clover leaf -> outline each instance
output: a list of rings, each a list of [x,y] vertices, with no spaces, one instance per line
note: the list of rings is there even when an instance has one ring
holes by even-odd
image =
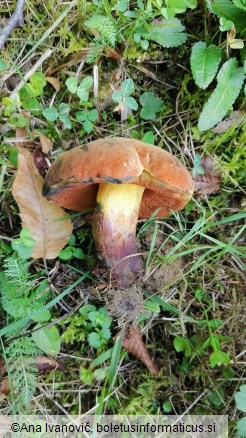
[[[140,102],[143,108],[142,109],[140,113],[140,117],[145,120],[155,120],[156,116],[156,113],[160,111],[163,107],[163,103],[161,99],[156,98],[153,92],[146,92],[142,94],[140,98]]]

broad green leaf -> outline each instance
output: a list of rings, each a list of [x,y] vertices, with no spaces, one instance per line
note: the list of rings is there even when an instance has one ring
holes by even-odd
[[[213,13],[217,15],[219,18],[223,17],[227,20],[229,20],[233,22],[235,26],[237,32],[239,32],[243,35],[246,36],[246,28],[245,24],[246,20],[246,14],[239,9],[233,4],[231,0],[214,0],[211,4],[211,8]]]
[[[87,111],[79,111],[77,112],[76,113],[76,119],[79,121],[83,121],[87,120]]]
[[[89,94],[87,90],[84,88],[80,86],[77,89],[77,94],[79,98],[83,101],[87,102],[89,98]]]
[[[45,118],[49,121],[53,121],[57,120],[58,116],[58,110],[57,112],[56,108],[52,107],[53,108],[48,108],[44,109],[42,113]]]
[[[237,422],[236,428],[237,430],[237,435],[241,437],[246,437],[246,417],[243,418]]]
[[[23,109],[25,109],[29,111],[34,114],[38,114],[42,109],[42,107],[38,101],[35,97],[32,97],[26,101],[23,101],[22,104]]]
[[[121,93],[123,97],[127,97],[131,95],[133,93],[134,89],[134,83],[132,79],[130,78],[123,81],[121,87]]]
[[[186,5],[187,5],[189,8],[194,9],[197,7],[197,0],[185,0]]]
[[[62,115],[59,115],[59,118],[61,122],[62,122],[65,129],[70,129],[72,128],[72,124],[71,120],[67,117]]]
[[[88,112],[88,119],[92,122],[96,122],[98,119],[98,115],[99,115],[97,110],[95,109]]]
[[[104,368],[100,368],[95,370],[94,369],[93,376],[95,379],[101,381],[99,380],[104,380],[106,376],[107,372],[107,369]]]
[[[61,250],[59,254],[59,258],[62,260],[71,260],[73,256],[73,248],[69,246],[65,248],[66,249]]]
[[[231,364],[230,363],[230,359],[227,353],[224,352],[220,350],[215,350],[210,356],[210,364],[211,368],[214,368],[216,365],[221,366],[222,364],[225,365]]]
[[[101,339],[99,334],[95,332],[91,332],[88,337],[88,340],[89,344],[92,348],[96,348],[96,349],[100,348],[101,344]]]
[[[152,131],[147,131],[144,135],[141,140],[144,142],[146,142],[146,143],[154,145],[154,135]]]
[[[141,118],[145,120],[155,120],[156,116],[156,112],[158,112],[162,109],[163,105],[163,103],[161,99],[156,98],[153,92],[146,92],[142,94],[140,98],[140,102],[143,107],[140,113]]]
[[[184,0],[166,0],[166,4],[168,8],[174,9],[175,13],[177,14],[185,12],[185,11],[187,8],[186,1]]]
[[[185,338],[178,336],[177,335],[174,339],[174,347],[177,352],[184,352],[185,357],[190,357],[191,355],[191,347],[189,343]]]
[[[41,323],[37,324],[34,329],[40,328],[40,330],[34,331],[32,334],[32,338],[35,343],[38,347],[40,349],[46,353],[47,354],[51,355],[55,355],[59,353],[61,345],[61,338],[58,330],[56,326],[54,325],[46,327],[42,327]]]
[[[218,84],[216,88],[205,105],[200,115],[198,125],[199,130],[202,131],[208,130],[218,124],[226,114],[235,101],[240,92],[244,81],[244,77],[243,68],[238,68],[238,63],[236,58],[232,58],[224,63],[217,76]]]
[[[93,78],[92,76],[88,76],[84,78],[81,82],[79,86],[81,88],[83,88],[88,91],[91,88],[93,84]]]
[[[228,20],[227,20],[223,17],[221,17],[220,20],[220,30],[223,31],[229,31],[233,26],[234,25],[232,21]]]
[[[115,9],[118,11],[123,13],[124,12],[127,10],[129,2],[129,0],[119,0],[115,6]]]
[[[124,101],[124,106],[133,110],[137,110],[138,109],[138,105],[135,99],[131,97],[126,97],[125,99],[124,97],[123,103]]]
[[[148,31],[145,31],[143,35],[145,39],[152,40],[164,47],[174,47],[178,46],[182,44],[186,41],[187,37],[185,33],[183,33],[184,27],[181,23],[177,18],[172,18],[170,19],[163,19],[158,23],[154,23],[150,25]]]
[[[214,78],[218,68],[221,58],[221,53],[220,48],[214,45],[207,47],[205,42],[198,42],[192,47],[191,62],[191,68],[193,77],[196,85],[203,89],[207,88]]]
[[[71,77],[66,80],[66,84],[69,91],[73,94],[75,94],[77,90],[78,84],[78,82],[76,78],[75,77]]]
[[[93,123],[89,120],[87,119],[83,124],[83,126],[85,130],[88,134],[92,132],[94,127]]]
[[[121,100],[122,99],[121,92],[117,90],[114,90],[112,94],[112,100],[117,103],[119,103]]]
[[[246,11],[246,0],[233,0],[234,5],[238,8],[244,11]]]
[[[40,311],[34,312],[36,313],[32,316],[32,320],[35,322],[46,322],[50,320],[51,318],[51,314],[49,310],[47,309],[40,309]]]
[[[9,121],[10,123],[11,124],[19,128],[25,127],[27,123],[27,119],[21,114],[17,113],[13,113],[10,117]]]
[[[61,103],[59,107],[59,117],[62,116],[63,116],[67,117],[69,114],[70,110],[70,106],[68,104],[62,103]]]
[[[104,339],[109,340],[111,337],[111,332],[109,328],[105,327],[103,327],[100,332],[100,336]]]
[[[240,385],[240,391],[235,394],[235,397],[237,408],[238,409],[243,412],[246,413],[246,385],[242,385],[241,387]]]

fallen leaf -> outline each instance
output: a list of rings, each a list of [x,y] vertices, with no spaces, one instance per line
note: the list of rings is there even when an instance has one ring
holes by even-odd
[[[0,395],[2,395],[7,396],[10,392],[10,387],[8,378],[3,379],[0,383]]]
[[[62,209],[42,196],[42,190],[43,180],[35,166],[31,154],[27,151],[20,148],[18,159],[18,168],[12,190],[13,195],[19,206],[22,223],[22,227],[27,227],[31,231],[31,235],[36,241],[32,254],[33,259],[43,258],[46,259],[53,259],[57,257],[59,253],[68,242],[72,231],[72,224],[70,220]]]
[[[240,124],[245,122],[246,118],[246,112],[244,111],[232,111],[229,117],[222,121],[214,128],[211,131],[216,134],[221,134],[225,132],[234,125],[240,125]]]
[[[54,87],[57,92],[60,91],[60,82],[57,78],[53,77],[46,77],[46,80]]]
[[[47,136],[40,132],[37,133],[39,137],[42,150],[42,151],[44,154],[48,154],[52,149],[52,145],[53,143]]]
[[[130,353],[136,357],[148,368],[152,375],[157,375],[159,370],[151,358],[149,353],[144,344],[142,337],[141,331],[139,327],[135,322],[127,327],[122,343],[123,348],[124,348]],[[116,337],[120,335],[120,332]]]
[[[65,370],[65,367],[57,361],[54,359],[50,357],[41,356],[37,356],[35,360],[35,364],[38,370],[38,372],[43,372],[56,370],[63,371]]]
[[[121,58],[122,59],[120,54],[115,50],[109,47],[107,49],[107,53],[108,57],[110,57],[112,59],[116,60],[117,62],[121,62]]]
[[[213,161],[209,156],[203,156],[200,165],[204,170],[204,174],[201,175],[197,173],[194,179],[195,191],[199,194],[204,195],[208,195],[212,194],[217,193],[221,190],[221,176],[218,170],[217,170]]]

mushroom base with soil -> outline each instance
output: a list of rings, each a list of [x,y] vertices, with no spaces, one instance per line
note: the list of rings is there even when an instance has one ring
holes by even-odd
[[[97,196],[97,203],[93,218],[93,233],[99,255],[102,260],[105,267],[110,269],[110,277],[114,285],[121,288],[127,287],[143,274],[143,266],[136,247],[136,228],[140,204],[145,187],[138,186],[133,184],[126,184],[102,183],[99,188]]]

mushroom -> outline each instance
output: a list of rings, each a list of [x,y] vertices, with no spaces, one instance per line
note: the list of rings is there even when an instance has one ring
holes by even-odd
[[[76,211],[94,208],[94,212],[92,226],[96,247],[105,267],[111,270],[111,277],[116,287],[123,288],[127,287],[140,277],[143,271],[141,258],[139,257],[136,245],[136,227],[138,218],[147,218],[158,210],[158,217],[167,216],[182,209],[191,198],[194,190],[192,178],[185,167],[177,158],[161,148],[133,139],[116,137],[101,139],[82,145],[64,153],[54,161],[45,178],[43,188],[43,195],[62,207]]]

